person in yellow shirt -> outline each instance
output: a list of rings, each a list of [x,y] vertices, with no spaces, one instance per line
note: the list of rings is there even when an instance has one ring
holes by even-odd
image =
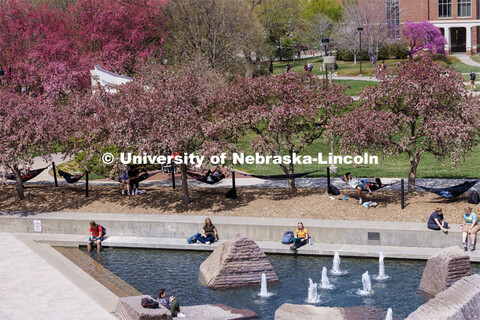
[[[307,244],[309,237],[308,231],[304,226],[302,222],[299,222],[297,228],[295,232],[294,244],[290,247],[290,250],[295,253],[296,253],[298,248]]]

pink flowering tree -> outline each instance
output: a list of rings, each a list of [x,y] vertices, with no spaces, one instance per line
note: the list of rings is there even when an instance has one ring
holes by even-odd
[[[432,153],[438,161],[451,161],[454,165],[462,160],[465,156],[478,143],[479,103],[477,98],[468,95],[463,83],[463,77],[458,73],[444,68],[440,65],[431,61],[427,56],[417,62],[408,62],[389,71],[383,78],[379,86],[367,87],[362,93],[362,104],[355,110],[336,117],[330,126],[331,132],[339,137],[339,144],[343,151],[356,154],[367,152],[378,151],[384,156],[395,156],[404,152],[409,156],[408,191],[414,192],[417,169],[423,154]]]
[[[5,76],[2,81],[8,88],[3,87],[13,92],[22,92],[33,95],[45,94],[49,95],[64,95],[73,88],[89,85],[88,72],[88,67],[82,64],[81,56],[76,47],[76,43],[74,39],[74,30],[69,23],[66,13],[45,4],[34,6],[31,1],[10,0],[0,3],[0,66],[5,70]]]
[[[99,64],[105,69],[122,74],[133,75],[142,61],[150,59],[160,59],[162,55],[164,42],[167,34],[166,19],[163,10],[167,0],[132,0],[128,1],[114,0],[80,0],[68,10],[70,18],[75,29],[75,35],[84,58],[88,61],[91,69],[95,64]]]
[[[34,97],[24,94],[23,95],[9,92],[6,90],[0,90],[0,165],[5,171],[9,171],[15,173],[16,185],[20,201],[24,199],[24,191],[21,179],[22,174],[21,170],[24,170],[31,165],[35,156],[40,155],[48,159],[50,154],[55,153],[55,147],[54,142],[59,141],[59,137],[64,136],[63,132],[64,126],[61,122],[61,118],[56,110],[52,109],[52,105],[47,96],[42,96]]]
[[[442,35],[439,29],[428,21],[417,22],[413,22],[409,21],[405,25],[403,29],[403,36],[407,43],[409,47],[409,55],[411,60],[416,53],[424,50],[428,51],[432,53],[438,53],[444,55],[446,54],[444,48],[447,43],[446,39]]]
[[[225,122],[224,118],[216,115],[216,111],[211,108],[213,101],[215,87],[209,79],[199,77],[190,73],[173,73],[151,64],[149,72],[141,72],[134,81],[117,88],[117,92],[113,94],[98,90],[94,95],[88,96],[78,95],[72,102],[71,110],[82,118],[88,118],[83,129],[79,129],[77,143],[74,149],[81,150],[88,147],[90,157],[99,156],[105,148],[115,148],[120,152],[131,152],[135,154],[162,155],[169,155],[171,151],[183,155],[184,153],[202,155],[208,159],[210,155],[221,153],[228,143],[224,142],[225,132],[230,132],[231,124]],[[183,200],[186,205],[190,202],[187,179],[187,165],[181,164]]]
[[[281,75],[248,79],[240,78],[225,89],[224,102],[239,127],[246,131],[252,131],[257,135],[250,144],[253,150],[264,155],[279,156],[288,155],[293,159],[294,154],[300,154],[304,149],[322,136],[333,113],[339,112],[350,104],[351,98],[343,93],[343,88],[335,83],[328,84],[309,74],[288,73]],[[291,164],[279,164],[286,175],[290,175],[288,187],[292,190],[296,189],[294,175],[295,164],[292,160]]]

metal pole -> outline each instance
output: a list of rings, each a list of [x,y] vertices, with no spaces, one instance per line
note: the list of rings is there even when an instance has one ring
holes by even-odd
[[[172,186],[174,190],[175,188],[175,171],[173,165],[172,166]]]
[[[235,191],[236,190],[235,179],[235,171],[233,171],[232,174],[232,187]]]
[[[331,168],[327,167],[327,191],[330,196],[330,169]]]
[[[359,32],[360,42],[359,46],[360,46],[359,54],[360,62],[360,75],[362,75],[362,39],[361,34],[362,34],[360,30]]]
[[[58,187],[57,176],[56,171],[55,162],[52,162],[52,166],[54,175],[54,179],[55,187]]]
[[[404,180],[402,177],[401,182],[401,209],[403,210],[405,208],[404,197]]]
[[[85,193],[86,191],[85,196],[88,197],[89,195],[88,185],[89,177],[89,173],[87,169],[85,173],[86,181],[86,186]]]

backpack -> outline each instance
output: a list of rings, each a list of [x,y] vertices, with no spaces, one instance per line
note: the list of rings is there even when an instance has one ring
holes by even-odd
[[[103,232],[103,236],[105,236],[107,231],[106,232],[106,228],[100,225],[98,226],[101,227]]]
[[[339,190],[336,186],[332,185],[331,184],[328,188],[328,193],[332,195],[340,195],[340,191]]]
[[[159,307],[159,303],[156,301],[150,298],[142,298],[141,303],[142,307],[147,308],[154,309]]]
[[[471,80],[474,81],[476,80],[476,74],[475,73],[471,73],[470,77],[471,75]]]
[[[285,244],[289,244],[293,242],[293,238],[294,236],[293,231],[289,231],[285,232],[282,239],[282,243]]]
[[[187,241],[188,244],[196,243],[197,241],[197,239],[196,238],[202,235],[199,233],[196,234],[188,238]]]
[[[472,191],[471,193],[470,191],[470,196],[468,202],[468,203],[473,204],[479,204],[480,202],[480,198],[478,192],[474,191]]]

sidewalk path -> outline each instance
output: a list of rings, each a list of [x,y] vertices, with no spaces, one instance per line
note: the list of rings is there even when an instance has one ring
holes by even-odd
[[[46,320],[57,319],[115,319],[115,317],[104,309],[30,248],[11,234],[0,233],[0,242],[4,244],[0,254],[0,319],[17,319],[21,320],[28,319]]]
[[[480,67],[480,63],[479,63],[475,61],[469,56],[464,53],[454,53],[456,54],[452,54],[456,57],[463,63],[467,65],[476,67]]]

